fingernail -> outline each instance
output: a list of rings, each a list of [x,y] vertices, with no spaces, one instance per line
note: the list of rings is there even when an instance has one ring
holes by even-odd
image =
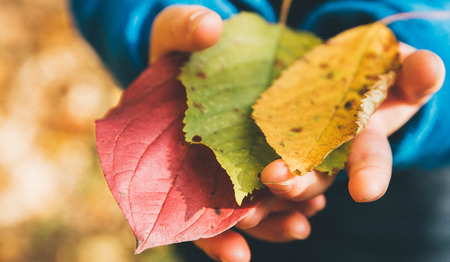
[[[308,236],[306,234],[306,236],[302,234],[292,233],[290,233],[289,236],[294,239],[303,240],[307,239]]]
[[[292,187],[292,185],[290,182],[286,182],[276,183],[272,182],[270,183],[266,182],[265,185],[268,186],[273,193],[285,193],[290,191]]]
[[[289,232],[288,234],[290,238],[301,240],[307,239],[309,235],[309,231],[304,232],[306,230],[304,226],[303,225],[296,229],[294,232]]]
[[[189,30],[191,33],[195,31],[202,23],[208,16],[212,14],[212,12],[208,10],[204,10],[196,12],[195,13],[191,15],[190,20],[189,26]]]
[[[441,69],[443,63],[441,59],[438,55],[434,54],[434,65],[436,74],[435,77],[434,85],[436,85],[441,82],[442,82],[442,73],[443,73]]]
[[[385,194],[383,193],[379,193],[369,196],[366,197],[358,200],[354,200],[359,203],[363,203],[372,202],[377,200],[383,196]]]

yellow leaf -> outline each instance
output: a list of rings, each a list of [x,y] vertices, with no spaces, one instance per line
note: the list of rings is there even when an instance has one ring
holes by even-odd
[[[253,108],[253,117],[265,135],[268,142],[287,164],[292,172],[302,175],[312,170],[316,165],[320,164],[329,153],[358,134],[366,125],[370,116],[384,99],[388,88],[394,83],[395,72],[399,66],[398,42],[392,32],[384,25],[379,22],[347,30],[315,48],[284,71],[268,90],[264,92]]]

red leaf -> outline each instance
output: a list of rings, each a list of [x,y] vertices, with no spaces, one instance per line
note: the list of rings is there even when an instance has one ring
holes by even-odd
[[[263,196],[254,197],[252,201],[248,200],[240,207],[236,204],[230,179],[217,162],[213,154],[207,147],[200,145],[191,145],[185,142],[182,121],[186,107],[186,98],[185,89],[177,79],[178,69],[184,60],[183,56],[177,55],[160,60],[147,70],[125,91],[119,104],[104,119],[96,121],[97,147],[104,174],[111,192],[125,215],[137,240],[136,254],[151,247],[214,236],[232,227],[260,202]]]

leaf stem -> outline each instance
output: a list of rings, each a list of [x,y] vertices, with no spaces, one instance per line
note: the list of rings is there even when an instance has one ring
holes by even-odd
[[[386,17],[380,20],[378,21],[383,24],[387,25],[397,21],[415,19],[450,19],[450,11],[445,11],[441,10],[443,11],[427,11],[409,12],[399,13],[392,15]]]
[[[283,0],[281,9],[279,22],[284,25],[286,25],[286,23],[289,11],[292,1],[293,0]]]

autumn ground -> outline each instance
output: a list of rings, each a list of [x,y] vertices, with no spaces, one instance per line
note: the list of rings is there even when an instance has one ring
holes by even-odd
[[[0,261],[94,261],[98,262],[147,261],[182,261],[170,246],[150,250],[141,255],[134,256],[134,238],[119,209],[108,190],[98,163],[95,147],[94,120],[103,116],[109,108],[117,103],[120,92],[93,52],[72,26],[66,2],[62,0],[0,0],[0,216]]]

